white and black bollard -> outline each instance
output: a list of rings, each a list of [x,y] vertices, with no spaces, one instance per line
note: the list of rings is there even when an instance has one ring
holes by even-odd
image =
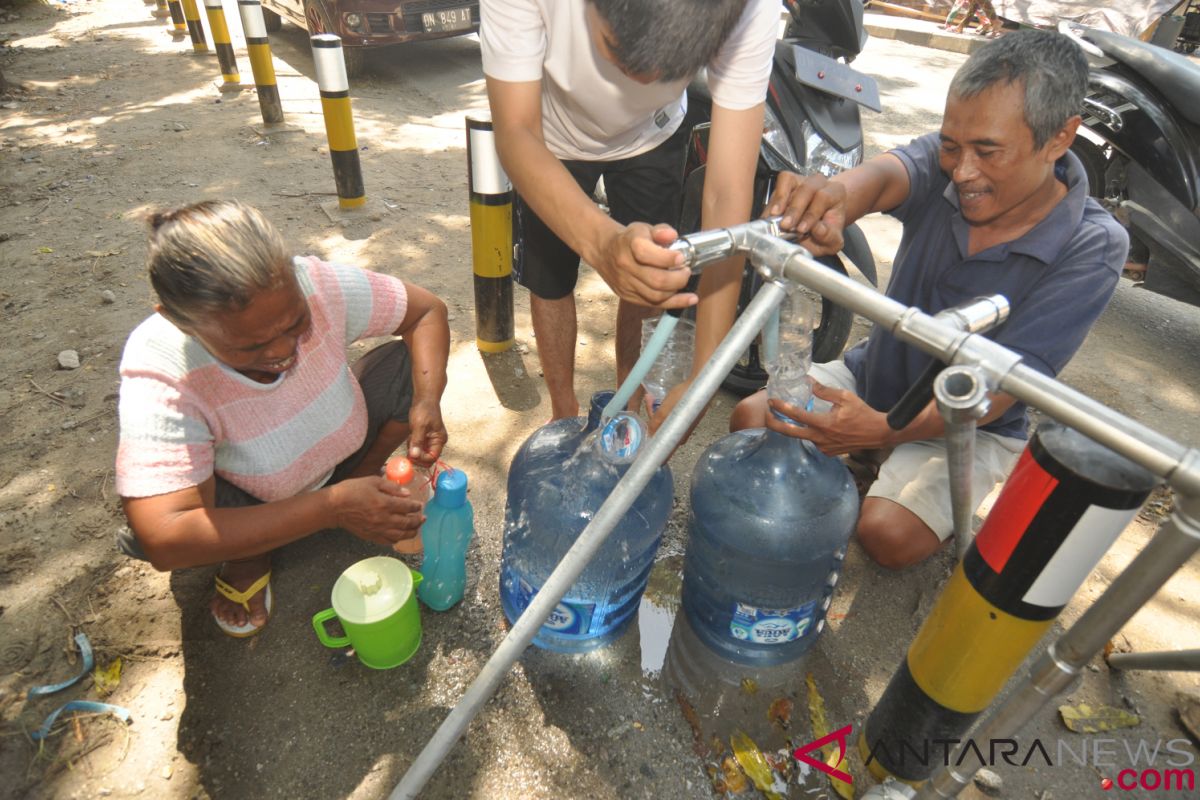
[[[343,211],[362,207],[366,202],[365,191],[353,121],[348,80],[340,38],[334,34],[320,33],[310,38],[338,198],[337,205]]]

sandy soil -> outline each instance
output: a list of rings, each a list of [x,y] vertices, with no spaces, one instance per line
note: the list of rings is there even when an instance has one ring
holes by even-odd
[[[0,380],[0,773],[5,797],[385,797],[505,633],[496,590],[507,462],[520,442],[548,416],[524,294],[517,292],[517,348],[485,359],[475,350],[462,116],[485,107],[477,40],[467,38],[413,45],[381,56],[352,90],[366,186],[376,212],[357,222],[335,225],[320,208],[334,188],[306,37],[288,24],[272,40],[285,113],[300,132],[265,139],[251,129],[260,118],[255,94],[220,95],[215,57],[197,57],[137,0],[0,7],[0,68],[16,88],[0,101],[0,326],[6,343]],[[140,212],[209,197],[237,197],[265,209],[297,249],[403,276],[440,294],[452,308],[451,382],[444,408],[452,439],[446,458],[469,473],[478,524],[466,600],[449,613],[424,612],[425,640],[416,658],[402,669],[375,673],[320,646],[309,625],[342,568],[375,551],[347,534],[330,531],[283,550],[275,562],[276,613],[265,633],[249,642],[220,635],[206,612],[212,568],[161,574],[116,554],[112,535],[122,521],[112,482],[117,364],[126,334],[150,311]],[[719,437],[734,398],[723,394],[690,443],[675,455],[677,505],[638,625],[612,647],[584,658],[528,651],[429,786],[425,797],[712,797],[707,770],[740,727],[769,752],[809,740],[803,672],[812,671],[833,725],[860,723],[881,693],[951,565],[947,554],[900,575],[879,570],[852,547],[826,635],[804,665],[779,682],[728,686],[706,676],[691,700],[704,733],[695,747],[692,728],[660,674],[678,594],[689,471],[701,449]],[[1197,380],[1200,313],[1124,285],[1066,378],[1089,393],[1181,441],[1199,443]],[[936,126],[946,82],[962,56],[874,40],[858,65],[879,77],[888,113],[866,119],[873,152]],[[1141,727],[1111,735],[1126,742],[1181,739],[1177,696],[1200,690],[1196,676],[1182,673],[1112,673],[1097,660],[1069,701],[1115,704],[1141,713]],[[1139,651],[1199,646],[1200,574],[1193,563],[1127,626],[1118,644]],[[580,286],[579,388],[581,398],[612,383],[612,296],[590,273]],[[1098,797],[1105,769],[1074,765],[1037,769],[1000,766],[1004,797]],[[26,701],[24,691],[78,671],[70,643],[75,630],[86,631],[104,668],[121,658],[121,683],[105,696],[92,677],[52,697]],[[1111,582],[1150,537],[1162,504],[1129,529],[1061,618],[1068,625]],[[104,717],[68,722],[39,749],[26,736],[62,701],[102,698],[131,710],[128,726]],[[867,227],[885,277],[896,244],[896,226],[879,219]],[[1079,743],[1048,708],[1026,735]],[[779,697],[797,704],[787,732],[771,724],[765,711]],[[829,796],[826,780],[812,775],[789,788],[792,797]],[[676,640],[669,662],[705,675]],[[63,350],[77,351],[79,368],[59,368]],[[236,6],[226,6],[236,36]]]

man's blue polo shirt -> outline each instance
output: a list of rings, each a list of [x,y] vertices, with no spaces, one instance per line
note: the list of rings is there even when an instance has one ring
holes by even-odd
[[[903,223],[903,233],[887,291],[889,297],[932,314],[983,295],[1000,293],[1009,299],[1012,313],[1004,324],[987,335],[1022,356],[1025,364],[1053,377],[1066,365],[1113,294],[1128,252],[1128,233],[1089,195],[1086,177],[1077,156],[1069,152],[1056,164],[1056,173],[1069,191],[1042,221],[1019,239],[967,256],[969,225],[960,214],[957,190],[939,165],[939,136],[931,133],[891,152],[906,165],[911,187],[907,199],[890,214]],[[887,412],[926,369],[931,357],[876,327],[868,339],[845,353],[844,360],[857,379],[858,394],[874,409]],[[1017,438],[1028,438],[1024,403],[1017,403],[1000,418],[981,428],[997,434]]]

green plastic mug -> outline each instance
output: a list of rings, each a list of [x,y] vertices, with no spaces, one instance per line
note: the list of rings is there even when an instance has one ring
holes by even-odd
[[[365,666],[375,669],[389,669],[403,664],[413,656],[420,645],[422,631],[415,587],[423,580],[422,575],[395,558],[379,556],[360,561],[345,570],[336,582],[331,593],[332,607],[313,616],[313,627],[321,643],[330,648],[353,647],[358,658]],[[346,635],[342,637],[329,636],[324,623],[337,617]]]

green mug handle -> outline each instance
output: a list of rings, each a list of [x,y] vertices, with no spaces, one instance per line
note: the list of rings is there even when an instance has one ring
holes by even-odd
[[[325,647],[332,648],[341,648],[350,646],[351,643],[349,637],[331,637],[326,631],[324,627],[324,623],[336,617],[336,612],[332,607],[316,614],[312,619],[312,624],[318,638]]]
[[[423,580],[423,574],[415,570],[410,567],[409,570],[411,574],[413,583],[414,590]]]

